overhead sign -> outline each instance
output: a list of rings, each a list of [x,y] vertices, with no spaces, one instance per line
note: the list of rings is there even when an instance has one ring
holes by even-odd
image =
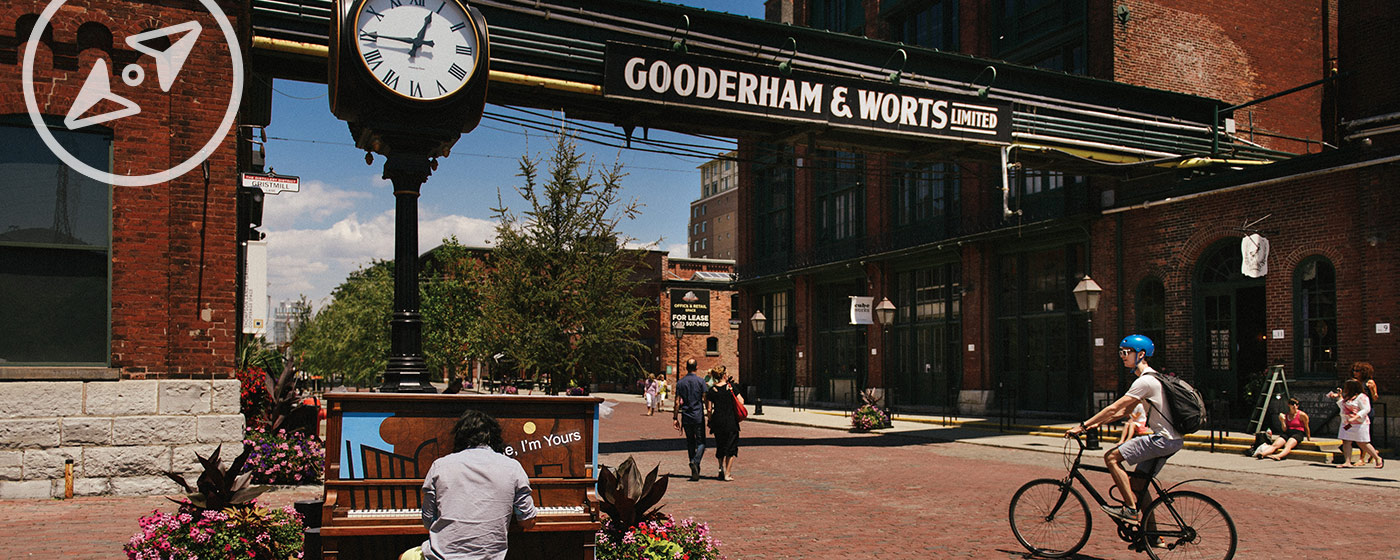
[[[683,289],[671,289],[670,293],[671,305],[671,325],[680,322],[684,324],[684,332],[688,334],[710,334],[709,290]]]
[[[1011,143],[1011,104],[964,95],[893,84],[883,81],[850,79],[795,69],[785,76],[776,64],[768,66],[727,59],[610,42],[605,53],[604,94],[609,97],[641,100],[806,122],[813,122],[991,144]]]
[[[277,194],[281,192],[299,192],[299,177],[271,174],[249,173],[240,173],[242,187],[260,188],[266,194]]]

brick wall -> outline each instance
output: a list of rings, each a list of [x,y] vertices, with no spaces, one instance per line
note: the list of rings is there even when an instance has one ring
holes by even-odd
[[[1129,11],[1129,20],[1125,25],[1114,20],[1114,74],[1109,78],[1125,83],[1216,98],[1228,104],[1239,104],[1322,78],[1324,62],[1323,26],[1328,22],[1319,2],[1279,2],[1256,0],[1223,3],[1204,0],[1123,0]],[[1240,110],[1235,116],[1241,136],[1272,148],[1298,153],[1310,151],[1307,145],[1295,141],[1248,135],[1251,127],[1258,132],[1321,140],[1322,134],[1318,114],[1322,96],[1321,88],[1314,88]]]
[[[170,181],[144,187],[112,187],[111,365],[131,379],[230,376],[235,343],[235,143],[230,129],[209,159],[210,179],[207,191],[199,168]],[[182,5],[95,1],[66,3],[52,18],[52,38],[36,46],[34,73],[37,101],[44,114],[65,116],[97,60],[107,61],[112,93],[136,102],[141,113],[104,123],[113,129],[113,174],[143,175],[169,169],[191,158],[207,141],[222,119],[229,99],[232,73],[229,54],[216,20],[196,4]],[[124,40],[132,34],[192,20],[201,23],[202,33],[169,93],[161,92],[153,59],[128,48]],[[40,4],[12,3],[0,8],[0,29],[15,30],[15,41],[0,41],[0,114],[26,114],[19,68]],[[124,69],[133,64],[141,69],[145,79],[135,87],[124,83]],[[92,115],[117,109],[117,105],[105,101],[88,114]],[[232,17],[238,14],[237,3],[223,2],[222,9]]]
[[[1395,263],[1399,255],[1392,241],[1397,208],[1382,186],[1400,181],[1400,172],[1392,166],[1376,166],[1250,188],[1123,213],[1123,322],[1130,330],[1135,323],[1132,297],[1138,283],[1149,276],[1162,279],[1166,289],[1168,346],[1160,347],[1154,363],[1159,369],[1194,372],[1194,279],[1200,259],[1209,247],[1224,240],[1234,244],[1243,234],[1235,230],[1247,220],[1271,215],[1257,227],[1272,231],[1268,274],[1264,278],[1268,330],[1283,329],[1284,339],[1267,339],[1267,363],[1284,364],[1290,376],[1296,375],[1294,353],[1294,275],[1298,265],[1309,256],[1323,256],[1332,262],[1337,274],[1338,366],[1345,373],[1344,364],[1365,360],[1375,364],[1378,382],[1386,393],[1400,381],[1395,335],[1376,335],[1373,324],[1400,317],[1400,302],[1391,279],[1400,271]],[[1115,218],[1097,221],[1093,236],[1098,239],[1095,262],[1105,262],[1117,232]],[[1095,275],[1105,287],[1119,285],[1110,267],[1099,266]],[[1119,311],[1111,293],[1099,308],[1110,318]],[[1098,387],[1108,386],[1112,368],[1099,370]]]

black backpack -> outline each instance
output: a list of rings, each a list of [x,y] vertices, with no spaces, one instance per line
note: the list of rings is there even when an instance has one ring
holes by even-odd
[[[1163,386],[1164,397],[1173,419],[1172,425],[1182,436],[1193,433],[1204,427],[1208,421],[1208,414],[1201,395],[1194,388],[1181,378],[1157,372],[1150,372]]]

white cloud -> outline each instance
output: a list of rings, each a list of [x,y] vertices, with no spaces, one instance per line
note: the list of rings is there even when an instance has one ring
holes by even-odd
[[[264,204],[263,227],[269,230],[288,230],[294,227],[320,224],[336,216],[340,216],[355,208],[358,203],[374,198],[374,194],[370,192],[341,189],[318,180],[302,181],[299,192],[287,192],[265,197]]]
[[[318,307],[327,302],[330,292],[346,278],[349,273],[376,260],[392,260],[394,251],[394,211],[387,211],[364,221],[355,212],[322,229],[268,230],[268,266],[269,292],[275,304],[283,300],[293,300],[303,293]],[[457,215],[420,216],[418,249],[420,253],[439,245],[444,238],[455,235],[462,244],[472,246],[486,246],[494,234],[495,222]]]
[[[676,258],[688,258],[689,245],[686,243],[678,243],[666,245],[664,249],[669,252],[669,257]]]

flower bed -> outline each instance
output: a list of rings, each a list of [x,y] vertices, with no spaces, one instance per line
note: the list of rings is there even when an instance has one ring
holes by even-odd
[[[297,432],[279,431],[271,434],[265,427],[247,429],[243,443],[252,450],[247,460],[246,471],[252,473],[252,482],[258,484],[302,485],[315,483],[321,480],[325,454],[324,446],[320,441]]]
[[[290,506],[274,510],[256,506],[248,508],[229,508],[221,511],[197,509],[183,505],[176,514],[168,514],[157,510],[139,520],[140,531],[132,536],[124,548],[129,560],[205,560],[224,559],[275,560],[299,559],[303,557],[303,525],[301,516]]]
[[[610,520],[597,535],[596,553],[598,560],[721,560],[725,558],[718,550],[719,542],[712,537],[707,524],[689,518],[677,523],[669,514],[660,514],[650,520],[624,530],[615,526]]]
[[[861,432],[890,427],[892,424],[888,412],[872,405],[867,404],[856,410],[852,415],[852,430]]]
[[[267,375],[264,369],[256,367],[236,370],[236,376],[240,382],[240,412],[244,414],[248,427],[254,427],[266,424],[265,416],[270,406],[267,394],[266,379]]]

